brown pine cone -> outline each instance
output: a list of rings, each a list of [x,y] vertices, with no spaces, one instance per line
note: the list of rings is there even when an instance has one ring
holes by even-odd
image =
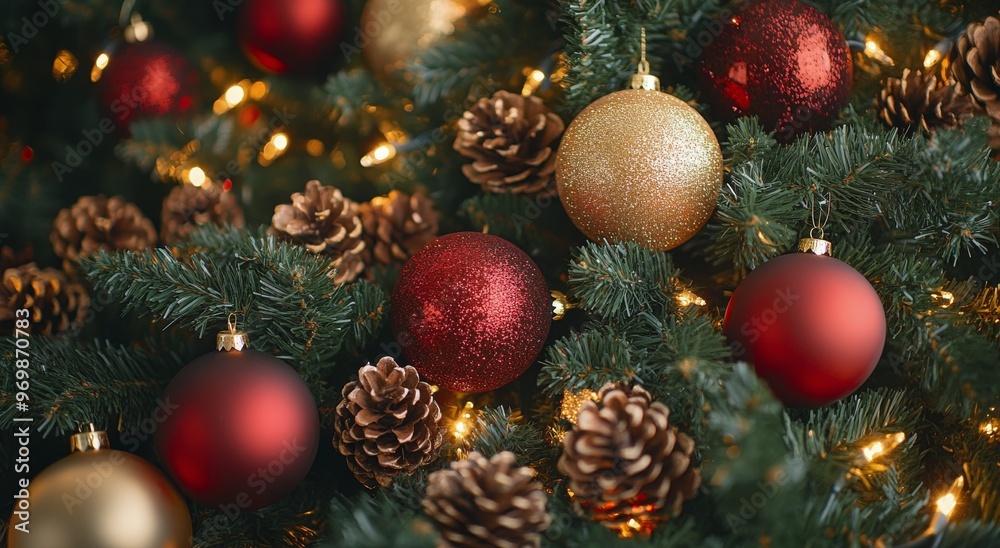
[[[388,196],[377,197],[360,205],[360,215],[364,228],[366,265],[386,265],[401,264],[437,237],[440,218],[440,214],[432,208],[432,203],[422,192],[411,196],[393,189]]]
[[[974,115],[976,108],[968,95],[961,94],[957,85],[940,85],[936,76],[922,74],[920,70],[912,71],[905,68],[901,78],[889,78],[875,101],[875,106],[878,117],[891,127],[896,127],[910,134],[919,130],[928,135],[938,127],[953,128]]]
[[[701,482],[700,470],[691,465],[694,440],[669,424],[669,409],[661,402],[653,402],[649,393],[638,386],[631,388],[608,383],[598,392],[598,402],[586,401],[580,409],[577,425],[564,437],[564,451],[558,462],[558,469],[570,479],[569,485],[580,508],[588,511],[592,517],[609,528],[617,530],[632,518],[645,527],[656,522],[679,514],[684,500],[690,499],[696,494]]]
[[[526,97],[500,90],[491,98],[483,98],[458,121],[458,132],[454,147],[461,154],[473,159],[473,163],[463,166],[463,172],[469,180],[480,185],[485,192],[522,194],[530,196],[551,196],[555,194],[554,176],[556,155],[552,145],[565,129],[563,121],[536,96]]]
[[[120,195],[109,199],[103,196],[86,196],[79,199],[72,207],[61,210],[55,220],[50,239],[56,254],[63,259],[66,271],[72,271],[77,260],[102,250],[127,250],[138,251],[156,244],[156,232],[151,221],[144,216],[137,206],[124,200]]]
[[[185,239],[202,225],[208,224],[244,227],[244,215],[237,199],[231,192],[224,192],[218,184],[200,188],[186,184],[175,187],[163,201],[161,216],[161,227],[160,240],[167,244]]]
[[[334,187],[321,185],[318,181],[310,181],[303,192],[292,194],[292,204],[277,205],[273,216],[270,233],[284,240],[303,245],[312,252],[330,257],[332,266],[337,269],[333,279],[338,283],[353,282],[364,268],[363,255],[365,244],[362,238],[363,228],[356,203],[343,197],[340,191]]]
[[[359,481],[369,488],[390,486],[396,474],[410,474],[435,459],[443,441],[445,430],[440,424],[442,415],[427,383],[420,381],[416,369],[411,366],[399,367],[391,357],[383,357],[375,367],[369,364],[359,369],[359,380],[348,383],[342,391],[343,398],[336,408],[335,429],[335,444],[340,453],[347,457],[349,467]]]
[[[34,262],[14,268],[9,268],[4,271],[0,288],[0,333],[6,335],[14,333],[17,320],[25,317],[17,314],[17,310],[26,309],[30,312],[27,317],[31,334],[52,334],[64,331],[73,326],[81,326],[86,318],[90,300],[84,286],[70,281],[64,272],[51,268],[39,269]]]
[[[989,17],[982,23],[971,23],[963,34],[956,41],[949,56],[952,75],[965,93],[969,93],[977,104],[984,108],[992,119],[1000,121],[1000,20],[996,17]]]
[[[547,495],[539,483],[534,481],[535,471],[528,467],[514,468],[515,456],[506,450],[488,459],[476,451],[469,454],[468,460],[452,462],[449,469],[439,470],[429,476],[423,506],[429,517],[435,521],[442,537],[439,546],[478,548],[484,546],[504,548],[538,547],[541,542],[541,532],[548,528],[553,518],[547,509]]]

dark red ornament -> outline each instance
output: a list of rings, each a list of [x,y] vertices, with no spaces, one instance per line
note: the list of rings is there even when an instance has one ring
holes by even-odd
[[[248,0],[240,12],[239,27],[239,41],[247,56],[260,67],[274,73],[300,73],[313,71],[332,66],[339,55],[337,48],[342,39],[346,15],[343,0]]]
[[[798,0],[756,0],[742,5],[735,14],[726,20],[720,34],[705,50],[700,69],[700,86],[702,94],[717,116],[727,122],[746,116],[757,116],[764,128],[775,131],[779,141],[786,142],[803,133],[826,130],[841,108],[847,102],[852,82],[853,64],[845,38],[825,14]]]
[[[551,321],[551,300],[544,277],[529,257],[514,245],[496,236],[473,232],[461,232],[438,237],[406,262],[392,294],[392,318],[393,330],[405,356],[421,375],[449,390],[465,392],[483,392],[501,387],[520,377],[536,358],[544,345]]]
[[[767,382],[777,397],[790,407],[815,407],[830,404],[847,396],[860,387],[876,367],[884,346],[886,335],[885,313],[877,293],[865,277],[845,263],[831,257],[807,253],[795,253],[772,259],[751,272],[734,291],[725,314],[724,331],[730,342],[735,358],[753,363],[758,375]]]
[[[108,66],[103,72],[99,84],[102,108],[119,133],[126,133],[133,119],[182,114],[190,110],[194,103],[198,84],[198,73],[191,68],[184,56],[170,46],[156,43],[125,44],[124,49],[111,55]]]
[[[269,355],[251,350],[231,350],[210,353],[196,359],[180,371],[165,390],[161,405],[165,418],[155,431],[155,448],[161,463],[186,494],[200,503],[229,512],[260,509],[283,499],[299,485],[311,467],[318,449],[319,417],[313,397],[298,373],[282,361]]]

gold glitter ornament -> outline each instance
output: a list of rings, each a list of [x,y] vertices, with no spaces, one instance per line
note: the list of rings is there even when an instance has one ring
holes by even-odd
[[[638,73],[632,77],[631,89],[616,92],[597,100],[584,109],[569,126],[559,147],[556,169],[558,194],[568,214],[578,228],[592,240],[633,241],[650,249],[666,251],[677,247],[692,237],[712,215],[723,180],[723,160],[718,141],[709,125],[696,110],[678,98],[661,92],[658,79],[649,74],[649,66],[645,59],[645,34],[643,30],[643,52]]]
[[[477,14],[490,2],[486,0],[368,0],[363,11],[359,28],[361,33],[357,42],[374,73],[380,76],[396,76],[400,69],[412,62],[422,53],[453,33],[463,25],[466,17]]]

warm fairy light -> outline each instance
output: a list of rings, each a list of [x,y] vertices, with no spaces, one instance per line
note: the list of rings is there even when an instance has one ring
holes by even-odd
[[[522,96],[531,96],[541,85],[545,79],[545,75],[541,70],[535,69],[528,76],[522,90]]]
[[[283,133],[277,133],[272,136],[271,141],[275,147],[279,151],[283,151],[287,149],[289,143],[288,136]]]
[[[932,295],[932,298],[936,301],[938,301],[941,308],[947,308],[953,304],[955,300],[954,294],[946,290],[942,290]]]
[[[960,475],[954,480],[946,494],[938,498],[935,504],[937,513],[942,515],[947,518],[951,515],[957,505],[958,498],[964,486],[964,476]]]
[[[691,305],[702,306],[706,305],[706,301],[691,291],[689,290],[685,290],[676,295],[675,300],[679,306],[683,308]]]
[[[886,54],[878,44],[873,39],[867,39],[865,45],[865,50],[864,48],[865,55],[887,65],[894,65],[894,60]]]
[[[233,85],[227,89],[224,95],[225,100],[229,107],[233,107],[239,104],[244,100],[246,93],[243,87],[239,85]]]
[[[904,441],[906,437],[902,431],[897,433],[889,434],[880,440],[876,441],[862,449],[862,454],[864,461],[870,463],[881,456],[893,450]]]
[[[586,388],[578,392],[564,391],[560,411],[560,418],[568,421],[573,424],[577,423],[579,412],[583,404],[589,401],[596,401],[598,397],[598,393],[592,389]]]
[[[626,522],[619,524],[616,529],[617,534],[622,538],[630,538],[642,535],[643,536],[650,534],[653,529],[653,522],[645,523],[641,522],[633,518],[629,518]]]
[[[383,143],[362,157],[360,162],[363,167],[370,167],[384,163],[395,157],[396,153],[396,149],[391,143]]]
[[[199,167],[195,167],[190,169],[187,176],[188,181],[195,187],[200,187],[204,185],[207,179],[206,175],[203,169]]]
[[[137,13],[134,13],[131,17],[130,24],[125,30],[125,37],[128,42],[142,42],[151,37],[152,30],[149,24],[142,20],[141,16]]]
[[[261,81],[257,81],[252,84],[249,89],[249,93],[250,97],[254,100],[260,100],[267,94],[269,90],[268,86],[265,82]]]
[[[988,437],[993,438],[1000,432],[1000,425],[998,425],[995,419],[991,419],[981,425],[980,430],[988,436]]]
[[[107,53],[100,53],[96,59],[91,72],[91,81],[96,82],[100,79],[104,69],[108,66],[110,59]]]
[[[474,403],[470,401],[465,403],[459,417],[453,423],[451,428],[453,436],[458,440],[462,440],[472,429],[472,411],[474,407]]]
[[[317,139],[310,139],[306,144],[306,149],[308,153],[312,156],[317,157],[323,155],[325,148],[323,142]]]
[[[923,65],[925,68],[929,68],[933,66],[939,62],[943,57],[942,53],[936,49],[931,49],[924,58]]]
[[[55,79],[59,81],[66,81],[74,75],[78,67],[78,59],[69,51],[64,49],[58,52],[53,62],[52,70],[52,74]]]

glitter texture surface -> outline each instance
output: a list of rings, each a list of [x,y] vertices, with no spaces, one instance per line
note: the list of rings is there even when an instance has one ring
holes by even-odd
[[[472,232],[460,232],[439,237],[416,254],[405,264],[392,295],[392,323],[397,342],[402,346],[404,355],[423,377],[449,390],[467,392],[483,392],[504,386],[522,375],[535,359],[544,345],[551,321],[551,300],[544,277],[529,257],[514,245],[496,236]]]
[[[824,13],[797,0],[763,0],[749,3],[727,22],[717,39],[706,48],[700,71],[700,87],[706,102],[712,106],[714,114],[727,122],[743,116],[757,116],[764,127],[776,131],[776,138],[786,143],[798,135],[826,129],[849,98],[853,69],[849,48],[844,37]]]
[[[666,93],[644,90],[625,90],[610,94],[594,102],[581,112],[566,131],[559,149],[556,174],[559,195],[570,217],[581,231],[593,240],[633,241],[651,249],[669,250],[689,240],[712,215],[722,183],[723,167],[720,145],[710,127],[697,111],[682,101]]]

